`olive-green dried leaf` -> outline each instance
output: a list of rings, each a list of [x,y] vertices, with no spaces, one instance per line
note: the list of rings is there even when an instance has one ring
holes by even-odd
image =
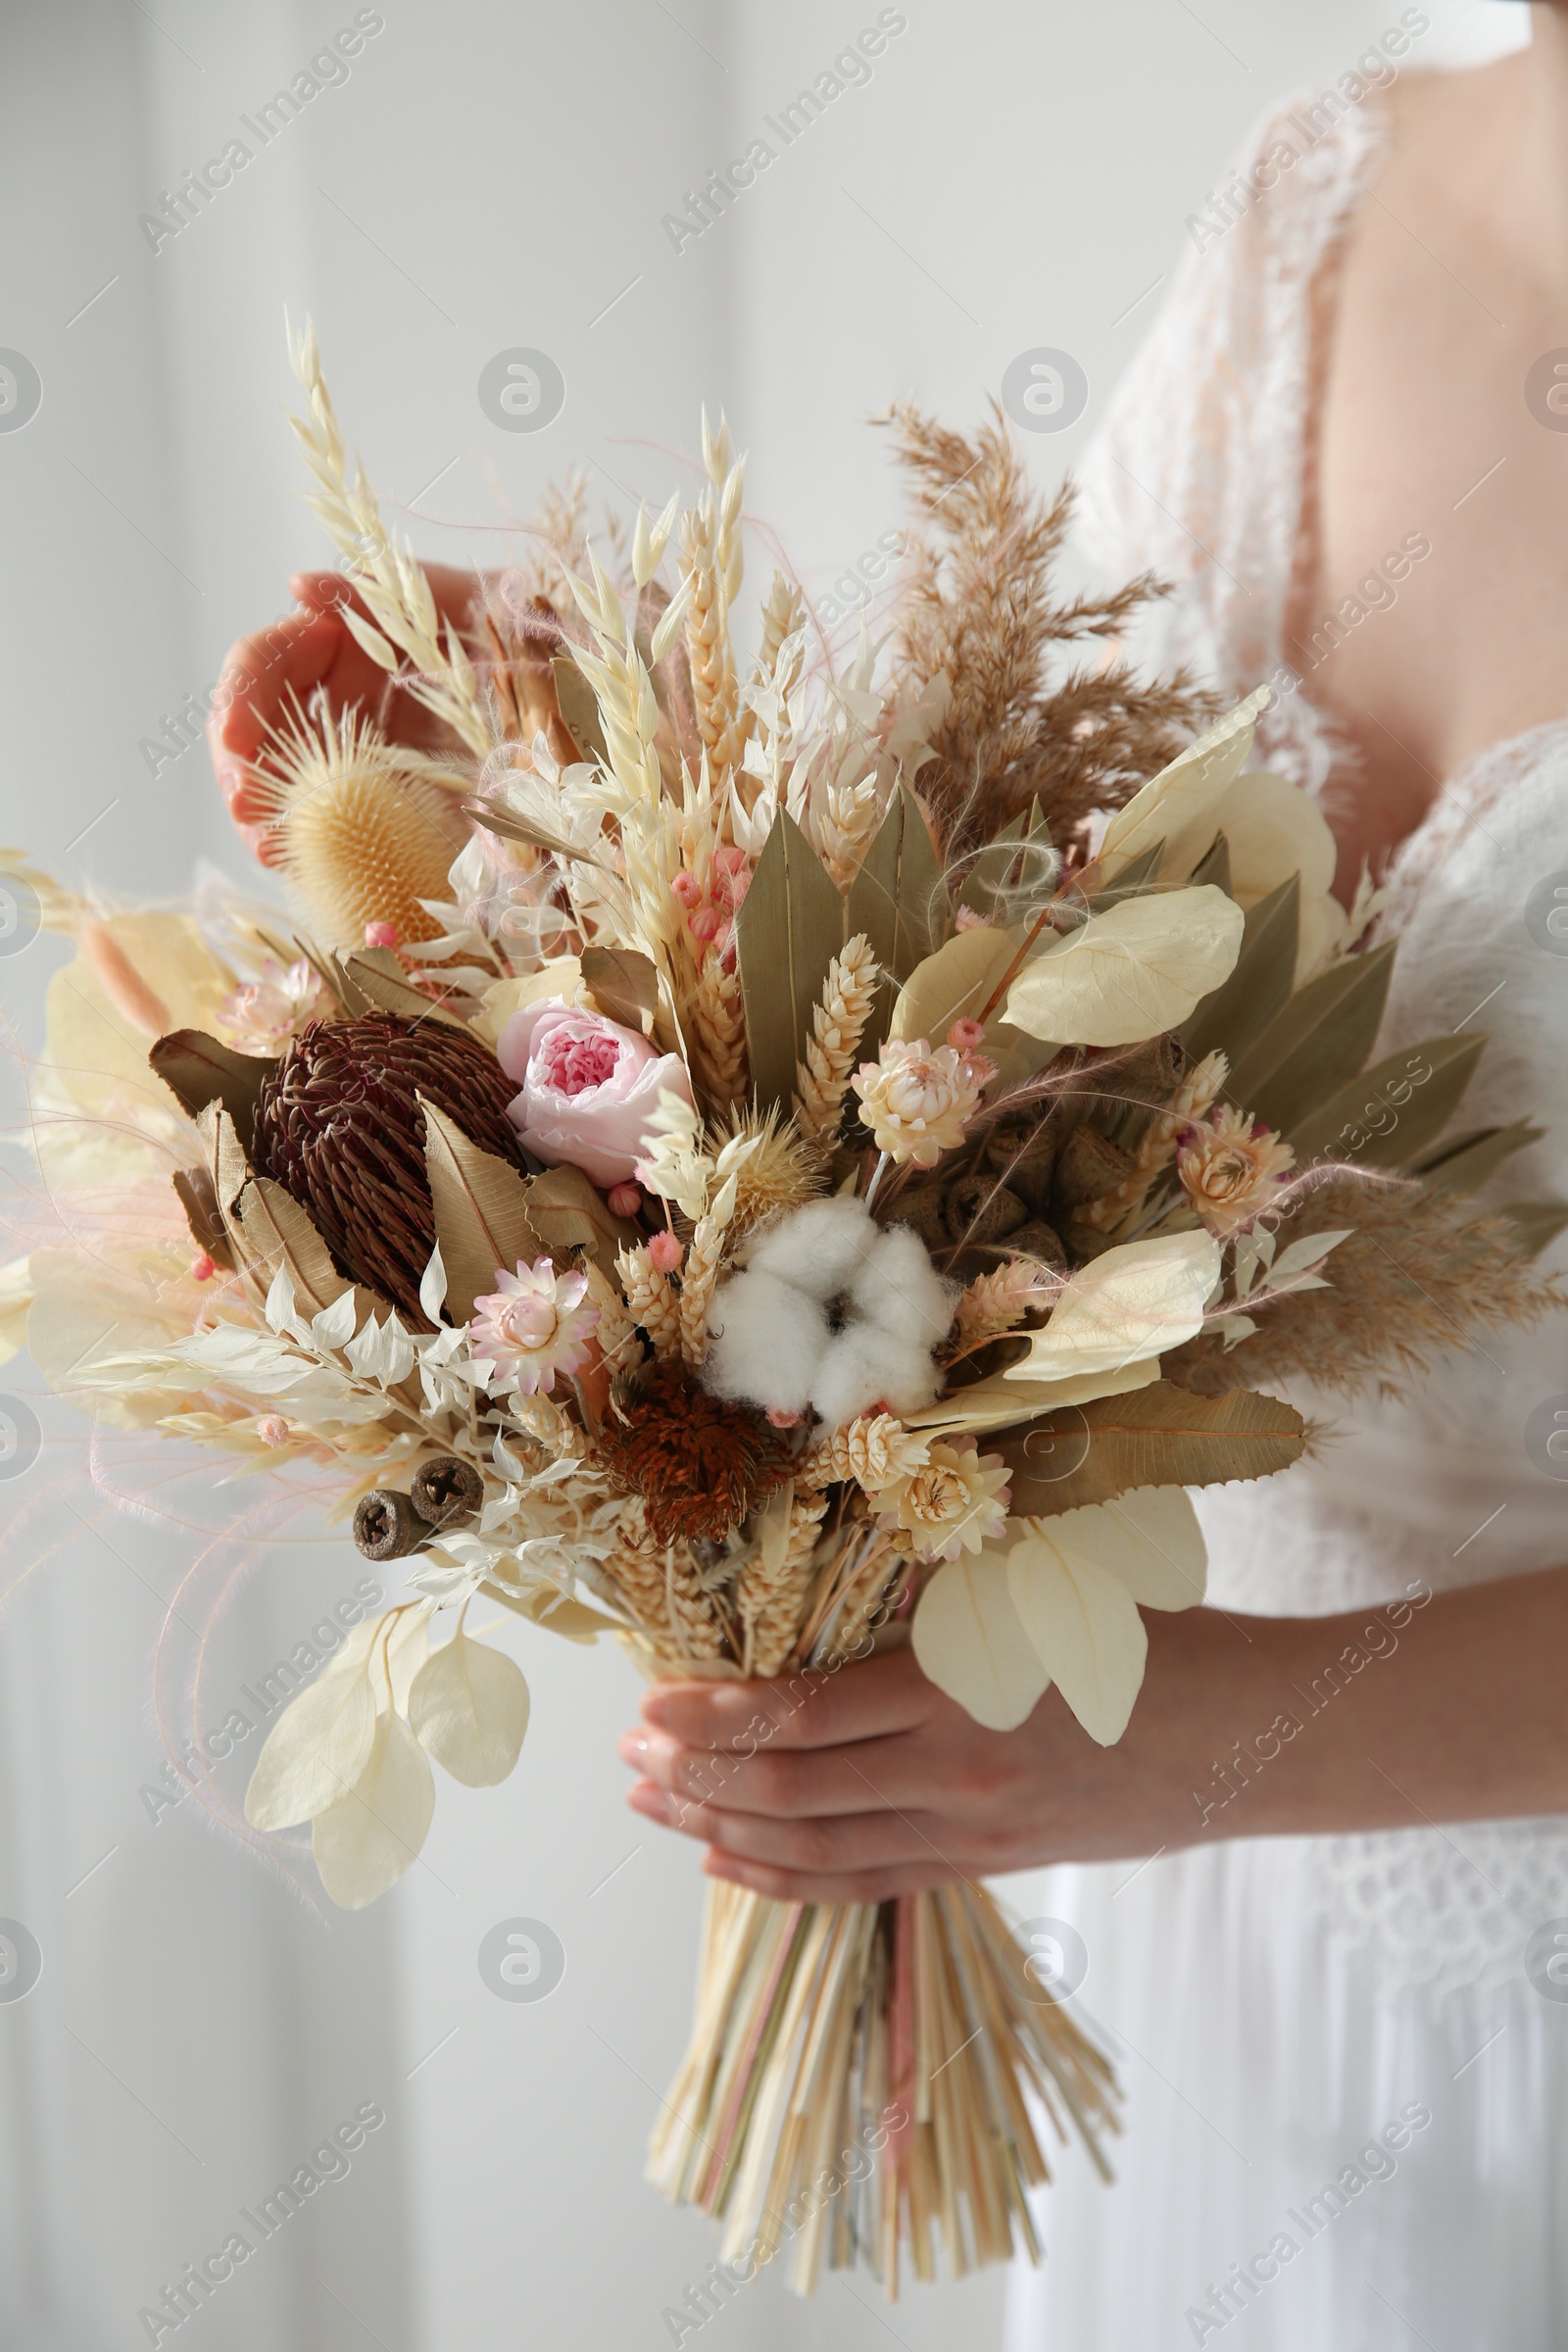
[[[907,788],[901,784],[850,890],[846,914],[847,935],[865,934],[877,958],[881,980],[862,1041],[862,1052],[874,1054],[886,1035],[898,985],[945,941],[949,922],[948,895],[941,867],[923,813]]]
[[[640,1033],[644,1031],[646,1016],[651,1019],[659,1005],[659,983],[657,967],[649,956],[636,951],[597,946],[584,948],[580,960],[581,977],[603,1015]]]
[[[1509,1125],[1473,1130],[1451,1140],[1412,1162],[1416,1172],[1422,1175],[1431,1191],[1464,1195],[1478,1190],[1515,1152],[1542,1139],[1548,1130],[1522,1120]]]
[[[517,1169],[499,1156],[482,1151],[428,1100],[419,1098],[425,1120],[424,1155],[431,1191],[436,1234],[447,1280],[446,1307],[454,1322],[466,1323],[472,1317],[474,1298],[494,1293],[498,1271],[514,1274],[519,1261],[533,1262],[545,1252],[545,1244],[529,1216],[527,1188]]]
[[[528,1214],[545,1247],[559,1259],[577,1248],[584,1249],[609,1273],[612,1273],[617,1249],[635,1246],[645,1237],[632,1222],[614,1216],[605,1200],[582,1170],[564,1162],[531,1179],[525,1187]]]
[[[1146,1487],[1198,1486],[1272,1475],[1298,1458],[1304,1445],[1302,1416],[1275,1397],[1238,1388],[1215,1397],[1198,1396],[1163,1380],[1118,1396],[1102,1398],[1043,1418],[994,1444],[1012,1469],[1010,1511],[1012,1516],[1051,1516]]]
[[[787,811],[779,810],[736,918],[738,958],[744,998],[748,1054],[754,1090],[764,1112],[775,1102],[790,1106],[812,1012],[820,999],[829,963],[846,939],[844,903],[811,847]]]
[[[1230,1070],[1226,1090],[1231,1099],[1282,1132],[1289,1132],[1362,1068],[1381,1023],[1392,975],[1395,945],[1391,943],[1368,954],[1347,957],[1301,988]]]
[[[557,654],[551,663],[558,705],[563,721],[585,759],[594,759],[609,766],[609,756],[594,689],[568,654]]]
[[[1201,1002],[1180,1034],[1190,1057],[1198,1059],[1218,1049],[1225,1052],[1233,1068],[1248,1049],[1288,1003],[1293,985],[1298,946],[1298,879],[1295,875],[1247,913],[1242,950],[1235,969],[1222,986]]]

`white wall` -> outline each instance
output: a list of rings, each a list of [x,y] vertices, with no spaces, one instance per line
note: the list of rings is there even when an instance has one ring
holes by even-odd
[[[688,0],[588,0],[572,9],[386,0],[384,31],[180,236],[152,253],[136,219],[355,15],[351,4],[77,0],[2,20],[0,172],[8,230],[0,336],[40,370],[44,405],[24,431],[0,435],[4,834],[78,884],[176,895],[201,854],[240,867],[198,749],[151,778],[137,748],[184,695],[210,685],[228,639],[283,603],[287,570],[321,554],[284,424],[283,306],[315,313],[341,413],[387,500],[414,508],[419,549],[450,560],[499,560],[546,480],[584,458],[615,500],[689,480],[699,400],[723,405],[751,460],[749,504],[819,589],[901,518],[885,443],[863,420],[901,392],[968,422],[1016,352],[1044,344],[1072,352],[1092,388],[1081,422],[1028,446],[1044,481],[1078,455],[1153,307],[1192,210],[1271,96],[1343,68],[1399,12],[1387,0],[1174,1],[913,0],[867,85],[847,90],[711,230],[675,252],[661,219],[838,54],[877,9],[812,0],[783,10]],[[153,1822],[139,1793],[161,1762],[147,1692],[159,1615],[198,1542],[101,1511],[82,1479],[80,1424],[43,1405],[52,1444],[28,1478],[0,1486],[13,1569],[59,1542],[0,1618],[0,1915],[28,1922],[46,1953],[38,1989],[0,2011],[0,2339],[38,2352],[139,2344],[136,2311],[363,2099],[384,2103],[389,2124],[189,2329],[230,2352],[381,2344],[396,2352],[667,2343],[662,2314],[711,2257],[708,2226],[664,2210],[639,2180],[641,2143],[684,2035],[700,1898],[694,1853],[627,1815],[612,1742],[637,1695],[623,1661],[536,1639],[515,1645],[535,1686],[534,1731],[514,1782],[486,1795],[444,1788],[424,1866],[368,1917],[320,1916],[180,1806]],[[713,2324],[729,2346],[996,2343],[999,2281],[918,2293],[883,2316],[866,2281],[836,2278],[806,2308],[766,2278]],[[359,1573],[346,1544],[276,1545],[222,1627],[212,1690],[252,1682]],[[483,1932],[516,1914],[546,1919],[567,1949],[565,1981],[538,2007],[497,2002],[474,1966]],[[536,437],[498,430],[474,396],[484,361],[515,344],[549,351],[568,385],[563,415]],[[1451,0],[1416,52],[1433,63],[1521,36],[1524,10]],[[7,1010],[35,1049],[50,942],[0,963]],[[199,1478],[179,1505],[208,1520],[220,1505]],[[24,1358],[0,1387],[36,1389]]]

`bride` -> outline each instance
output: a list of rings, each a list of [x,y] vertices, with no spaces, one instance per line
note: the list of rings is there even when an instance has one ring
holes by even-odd
[[[875,1899],[955,1877],[1051,1864],[1038,1948],[1081,1953],[1081,2005],[1112,2045],[1130,2099],[1117,2186],[1106,2190],[1071,2151],[1040,2208],[1048,2261],[1015,2281],[1014,2344],[1121,2352],[1233,2340],[1257,2352],[1431,2346],[1433,2352],[1546,2352],[1568,2338],[1568,1328],[1559,1319],[1456,1355],[1404,1400],[1316,1401],[1332,1437],[1288,1477],[1200,1494],[1213,1570],[1208,1608],[1150,1617],[1148,1681],[1121,1744],[1094,1747],[1052,1691],[1015,1733],[981,1730],[895,1651],[829,1685],[705,1805],[703,1751],[734,1740],[766,1690],[702,1684],[652,1690],[624,1745],[637,1809],[706,1841],[709,1872],[786,1899]],[[1381,927],[1401,940],[1381,1053],[1443,1028],[1491,1031],[1466,1123],[1532,1115],[1546,1133],[1510,1166],[1507,1192],[1537,1197],[1568,1186],[1568,6],[1535,6],[1533,46],[1481,71],[1406,77],[1358,101],[1281,109],[1258,132],[1236,203],[1194,242],[1155,333],[1122,387],[1082,485],[1091,551],[1116,576],[1150,566],[1177,583],[1170,642],[1236,698],[1266,678],[1276,692],[1259,733],[1266,763],[1319,792],[1341,845],[1343,896],[1368,862],[1387,888]],[[371,684],[318,575],[296,584],[307,613],[280,627],[213,732],[238,819],[255,829],[242,773],[277,680],[357,695]],[[465,583],[436,575],[455,610]]]

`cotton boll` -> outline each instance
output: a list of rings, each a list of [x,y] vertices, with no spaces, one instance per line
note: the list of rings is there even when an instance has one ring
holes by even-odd
[[[891,1340],[884,1328],[858,1321],[836,1336],[822,1356],[811,1391],[810,1403],[822,1422],[832,1429],[879,1404],[901,1412],[913,1411],[934,1399],[940,1382],[928,1348],[909,1348]]]
[[[710,1346],[703,1370],[704,1385],[720,1397],[785,1413],[803,1411],[809,1400],[813,1376],[830,1335],[821,1304],[755,1264],[718,1286],[709,1318]]]
[[[851,1288],[869,1254],[880,1245],[880,1231],[859,1200],[835,1198],[808,1202],[771,1228],[750,1250],[749,1264],[824,1300]]]
[[[926,1354],[942,1341],[951,1325],[954,1311],[952,1297],[917,1236],[907,1227],[894,1227],[883,1232],[851,1288],[852,1306],[881,1330],[900,1349],[916,1348]]]

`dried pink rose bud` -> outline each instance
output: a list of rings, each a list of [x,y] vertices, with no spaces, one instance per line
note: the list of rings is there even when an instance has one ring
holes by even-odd
[[[639,1186],[630,1182],[622,1182],[612,1188],[608,1195],[608,1204],[612,1214],[629,1219],[636,1214],[642,1203],[643,1196]]]

